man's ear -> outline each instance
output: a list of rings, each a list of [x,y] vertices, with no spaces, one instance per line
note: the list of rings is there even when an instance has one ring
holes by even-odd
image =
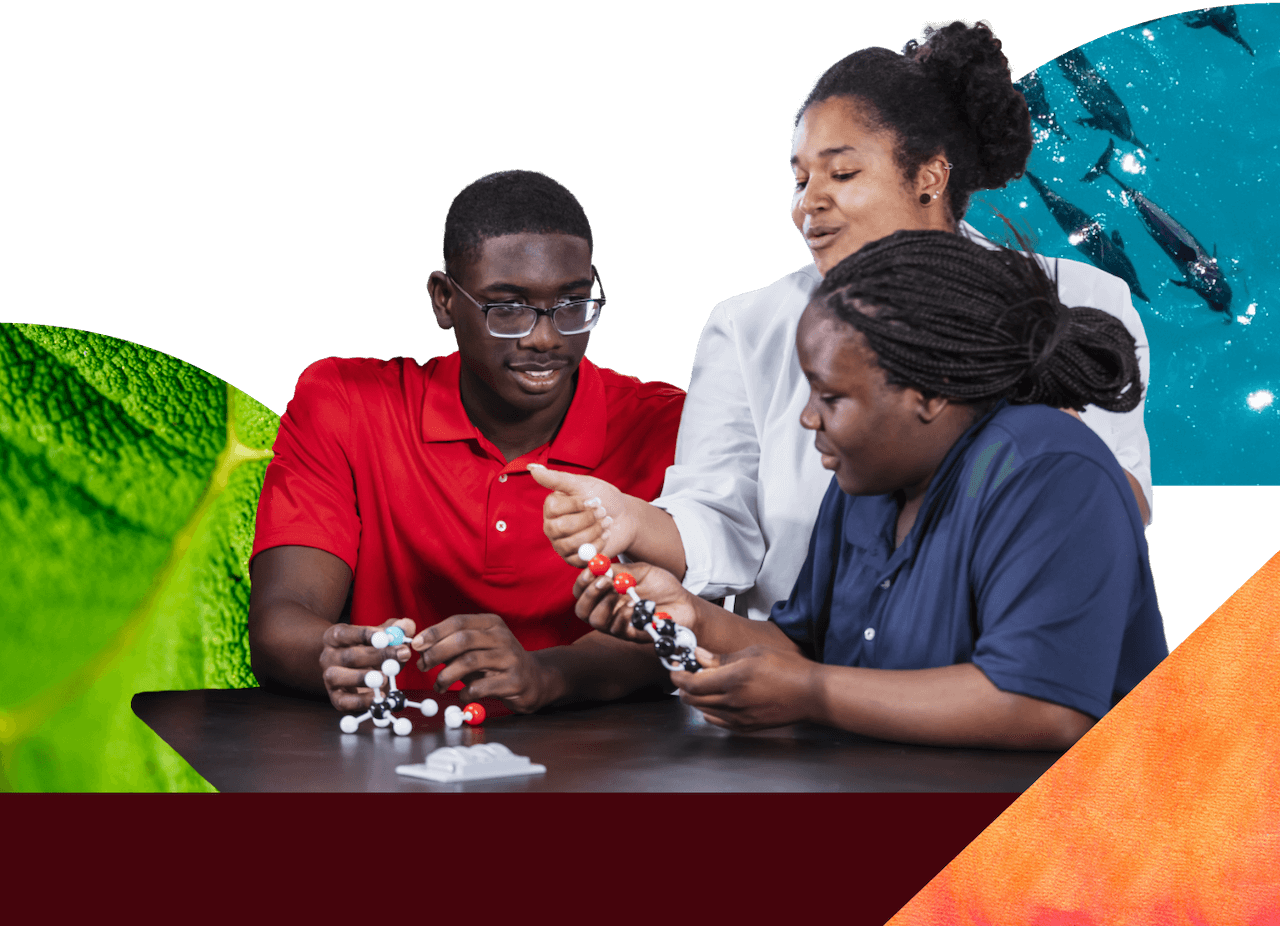
[[[439,327],[446,330],[454,327],[451,305],[457,294],[451,280],[442,271],[435,271],[430,274],[427,285],[434,313]]]

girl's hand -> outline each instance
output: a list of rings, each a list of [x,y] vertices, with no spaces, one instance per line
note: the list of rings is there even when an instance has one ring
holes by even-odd
[[[731,654],[716,656],[701,647],[697,650],[699,662],[705,668],[696,673],[677,671],[672,673],[671,680],[680,691],[682,701],[701,712],[710,723],[743,733],[815,719],[821,694],[820,675],[822,666],[798,653],[757,645]]]
[[[633,607],[629,596],[615,593],[611,578],[596,577],[588,570],[583,570],[573,586],[576,599],[575,614],[597,630],[620,638],[638,642],[652,642],[648,634],[633,627],[630,622]],[[658,611],[667,613],[672,619],[696,632],[693,597],[670,572],[645,563],[615,564],[611,567],[615,576],[622,571],[636,578],[636,592],[640,597],[654,601]]]

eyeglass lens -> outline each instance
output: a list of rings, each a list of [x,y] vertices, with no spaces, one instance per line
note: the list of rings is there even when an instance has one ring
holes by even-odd
[[[492,334],[500,336],[524,336],[532,332],[536,326],[539,314],[537,310],[529,306],[517,305],[490,304],[487,308],[487,325]],[[594,326],[599,314],[601,301],[593,299],[577,301],[557,307],[552,313],[552,321],[558,331],[564,335],[582,333]]]

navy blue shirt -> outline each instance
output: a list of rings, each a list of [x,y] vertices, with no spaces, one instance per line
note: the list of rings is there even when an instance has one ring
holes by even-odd
[[[931,482],[914,525],[900,547],[893,549],[899,506],[892,495],[849,497],[832,481],[821,506],[806,561],[789,600],[775,604],[770,617],[810,657],[828,664],[902,670],[974,662],[999,689],[1062,704],[1096,718],[1102,716],[1168,654],[1140,516],[1126,476],[1105,444],[1086,425],[1058,410],[1040,405],[1012,406],[1002,403],[973,425],[953,446]]]

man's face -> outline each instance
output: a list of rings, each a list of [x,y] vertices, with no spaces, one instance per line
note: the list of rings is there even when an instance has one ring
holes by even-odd
[[[479,390],[478,398],[494,411],[519,417],[561,404],[567,408],[574,389],[574,375],[589,342],[589,332],[568,336],[560,334],[547,314],[540,316],[532,333],[520,338],[499,338],[489,333],[481,306],[495,302],[513,302],[548,309],[565,302],[590,298],[593,279],[590,247],[585,239],[565,234],[518,233],[483,240],[479,257],[459,268],[454,280],[466,293],[449,284],[442,274],[433,276],[433,307],[440,327],[454,329],[463,365],[464,386]]]

